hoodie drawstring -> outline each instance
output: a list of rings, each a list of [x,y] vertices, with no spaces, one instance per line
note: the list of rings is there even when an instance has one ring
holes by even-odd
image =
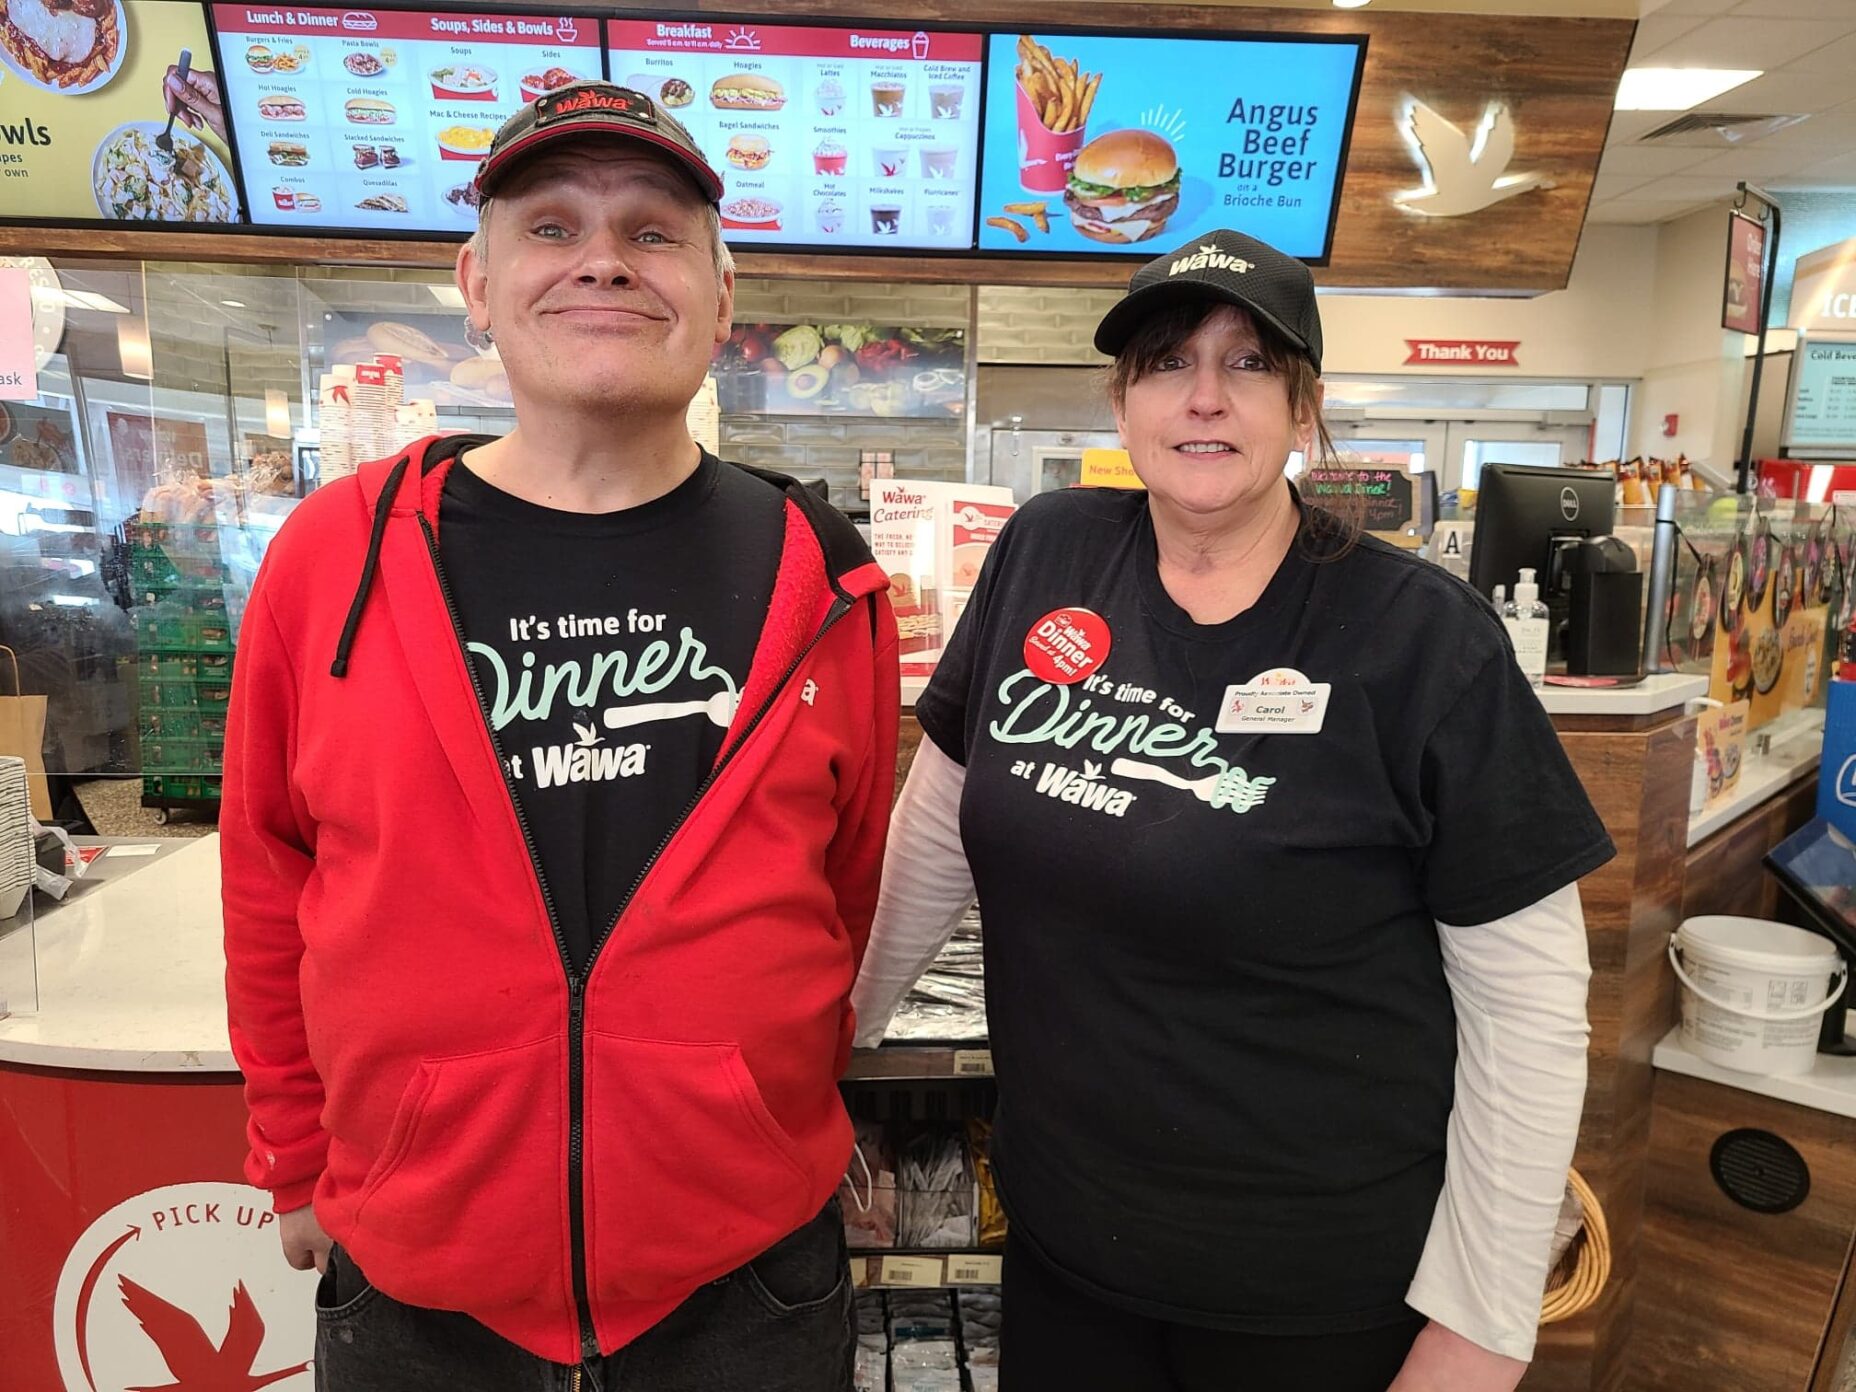
[[[397,493],[411,462],[411,455],[401,458],[388,475],[375,508],[369,543],[359,584],[339,640],[330,673],[335,679],[346,678],[353,644],[376,574],[386,528]]]

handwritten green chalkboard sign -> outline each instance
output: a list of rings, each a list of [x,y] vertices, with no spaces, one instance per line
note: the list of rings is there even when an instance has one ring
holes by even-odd
[[[1358,497],[1363,513],[1363,528],[1370,532],[1384,534],[1403,540],[1407,530],[1418,525],[1417,501],[1412,477],[1400,469],[1388,467],[1311,468],[1300,477],[1299,484],[1304,497],[1314,501],[1339,503],[1351,497]],[[1337,506],[1336,510],[1345,512],[1351,509]]]

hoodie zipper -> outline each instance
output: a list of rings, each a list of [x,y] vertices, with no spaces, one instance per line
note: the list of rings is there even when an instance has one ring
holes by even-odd
[[[591,1312],[587,1276],[584,1200],[584,1021],[586,985],[600,952],[655,863],[716,781],[771,709],[809,655],[856,602],[840,590],[819,629],[797,655],[736,740],[724,752],[639,871],[607,927],[594,942],[584,972],[575,971],[559,916],[542,869],[534,837],[504,758],[487,699],[471,659],[461,619],[441,561],[436,534],[424,512],[419,513],[419,523],[476,701],[494,750],[498,769],[515,813],[567,979],[569,997],[568,1075],[569,1107],[568,1195],[574,1295],[583,1362],[601,1355]],[[578,1389],[580,1369],[575,1369],[575,1385]]]

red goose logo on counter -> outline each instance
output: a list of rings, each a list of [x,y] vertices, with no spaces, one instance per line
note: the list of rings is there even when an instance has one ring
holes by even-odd
[[[56,1291],[54,1310],[56,1350],[66,1392],[309,1392],[313,1382],[315,1272],[294,1272],[283,1260],[268,1193],[241,1184],[187,1183],[152,1190],[123,1201],[93,1222],[68,1252]]]

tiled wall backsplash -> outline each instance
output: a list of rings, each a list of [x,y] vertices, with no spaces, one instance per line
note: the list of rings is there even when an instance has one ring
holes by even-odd
[[[1096,324],[1121,295],[1120,291],[1019,287],[981,286],[978,295],[978,346],[980,363],[1102,367],[1108,360],[1094,350],[1092,340]]]
[[[859,451],[866,449],[892,452],[897,476],[955,481],[966,479],[966,429],[963,421],[878,419],[860,417],[768,418],[723,416],[721,426],[722,454],[731,460],[776,470],[804,479],[823,477],[829,481],[833,503],[850,511],[863,505],[859,495]]]

